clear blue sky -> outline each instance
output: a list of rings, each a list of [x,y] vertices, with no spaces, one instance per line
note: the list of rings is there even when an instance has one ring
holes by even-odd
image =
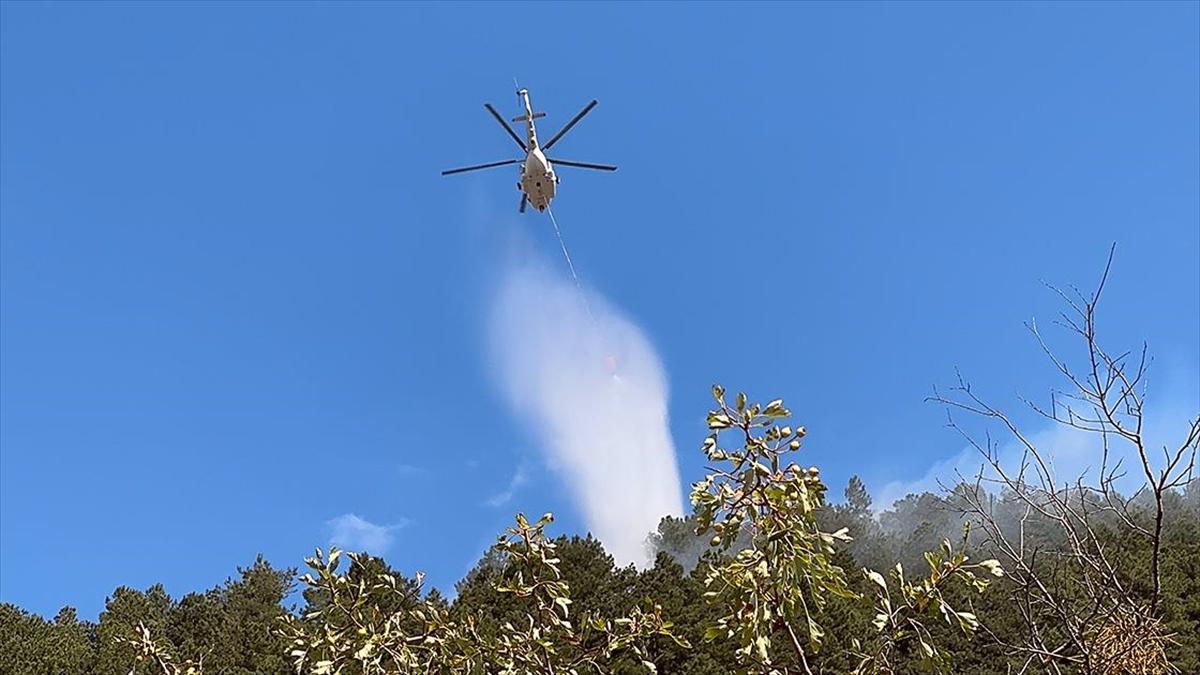
[[[685,484],[699,477],[702,422],[714,380],[765,398],[784,396],[811,432],[806,452],[839,492],[852,472],[878,483],[918,475],[962,446],[924,396],[960,369],[1001,400],[1041,393],[1053,378],[1020,322],[1059,309],[1040,281],[1091,286],[1113,241],[1119,244],[1103,327],[1118,346],[1150,341],[1159,382],[1193,392],[1200,355],[1200,60],[1198,4],[636,5],[29,4],[0,4],[0,544],[0,598],[46,614],[67,603],[94,617],[113,587],[163,582],[174,595],[215,585],[259,553],[287,566],[329,539],[328,520],[347,513],[397,527],[388,559],[403,570],[427,569],[442,588],[462,575],[515,509],[559,512],[561,531],[579,531],[580,517],[525,430],[504,407],[487,369],[483,330],[498,248],[518,229],[560,261],[544,215],[517,216],[513,171],[439,177],[448,166],[510,158],[514,147],[480,106],[487,100],[514,116],[513,77],[529,88],[551,131],[594,96],[602,104],[557,147],[565,158],[620,164],[615,175],[565,170],[556,207],[584,279],[637,321],[657,347],[671,382],[670,420]],[[487,505],[524,461],[530,477],[503,509]]]

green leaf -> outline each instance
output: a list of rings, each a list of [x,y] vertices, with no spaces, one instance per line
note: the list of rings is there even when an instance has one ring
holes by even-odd
[[[728,428],[731,424],[731,420],[724,414],[712,412],[707,416],[707,424],[710,429],[721,429]]]
[[[781,399],[776,399],[767,404],[767,406],[763,409],[762,414],[770,418],[780,418],[789,416],[790,412],[785,408],[783,407]]]
[[[998,560],[990,559],[979,563],[979,566],[985,568],[991,575],[998,577],[1003,577],[1005,573]]]
[[[882,575],[873,570],[866,570],[866,574],[869,580],[876,584],[886,592],[888,589],[886,581]]]
[[[814,653],[818,653],[822,645],[825,634],[824,632],[811,616],[806,615],[809,635],[809,643],[810,647]]]

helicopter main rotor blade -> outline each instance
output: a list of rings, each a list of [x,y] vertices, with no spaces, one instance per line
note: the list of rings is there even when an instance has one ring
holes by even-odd
[[[598,104],[598,100],[593,100],[586,106],[560,130],[545,143],[543,148],[548,150],[559,140],[576,124]]]
[[[618,167],[614,165],[596,164],[571,161],[548,158],[548,161],[553,165],[559,165],[608,171],[615,171]]]
[[[513,164],[520,162],[521,158],[489,163],[441,171],[442,176],[455,174],[470,171],[495,167]]]
[[[490,103],[485,103],[485,107],[488,111],[504,128],[511,137],[523,151],[527,151],[527,148],[525,144],[508,123],[491,105]]]
[[[527,203],[527,195],[522,194],[521,200],[519,208],[519,213],[524,213],[526,209]]]

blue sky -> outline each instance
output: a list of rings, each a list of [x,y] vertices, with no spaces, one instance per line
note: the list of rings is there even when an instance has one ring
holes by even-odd
[[[94,617],[113,588],[163,582],[174,595],[213,586],[260,554],[288,566],[341,531],[387,548],[388,560],[445,588],[462,575],[516,510],[558,512],[560,532],[582,532],[580,512],[530,432],[498,392],[487,346],[487,319],[506,246],[520,237],[566,274],[545,216],[516,214],[515,174],[507,168],[442,179],[441,168],[512,157],[513,146],[481,108],[485,100],[514,116],[513,76],[529,88],[550,132],[593,97],[601,105],[556,148],[564,158],[620,164],[616,174],[564,170],[555,208],[584,281],[637,324],[655,348],[669,382],[670,429],[684,486],[701,475],[699,445],[712,382],[787,401],[810,432],[804,461],[819,464],[837,494],[853,472],[875,485],[918,478],[962,447],[925,398],[934,384],[952,384],[956,367],[1003,403],[1044,392],[1054,379],[1021,321],[1052,318],[1059,307],[1044,282],[1091,286],[1113,241],[1119,245],[1101,327],[1116,346],[1148,341],[1156,358],[1152,397],[1195,411],[1200,346],[1200,12],[1196,3],[783,5],[43,4],[3,3],[0,16],[0,598],[49,615],[67,603]]]

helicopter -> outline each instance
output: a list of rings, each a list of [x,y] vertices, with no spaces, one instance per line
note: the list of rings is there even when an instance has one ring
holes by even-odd
[[[549,150],[586,115],[597,105],[599,101],[593,100],[544,144],[539,143],[534,120],[545,116],[544,112],[534,112],[530,100],[528,90],[523,88],[516,91],[524,106],[525,114],[513,118],[512,123],[526,123],[526,141],[522,140],[508,123],[489,102],[483,106],[503,127],[516,144],[526,153],[524,159],[512,159],[446,170],[441,172],[443,176],[520,163],[520,178],[516,186],[522,193],[518,211],[524,214],[527,204],[532,204],[537,211],[542,212],[547,210],[555,196],[559,177],[554,170],[554,166],[565,166],[614,172],[618,168],[612,165],[589,163],[550,158],[544,153]]]

